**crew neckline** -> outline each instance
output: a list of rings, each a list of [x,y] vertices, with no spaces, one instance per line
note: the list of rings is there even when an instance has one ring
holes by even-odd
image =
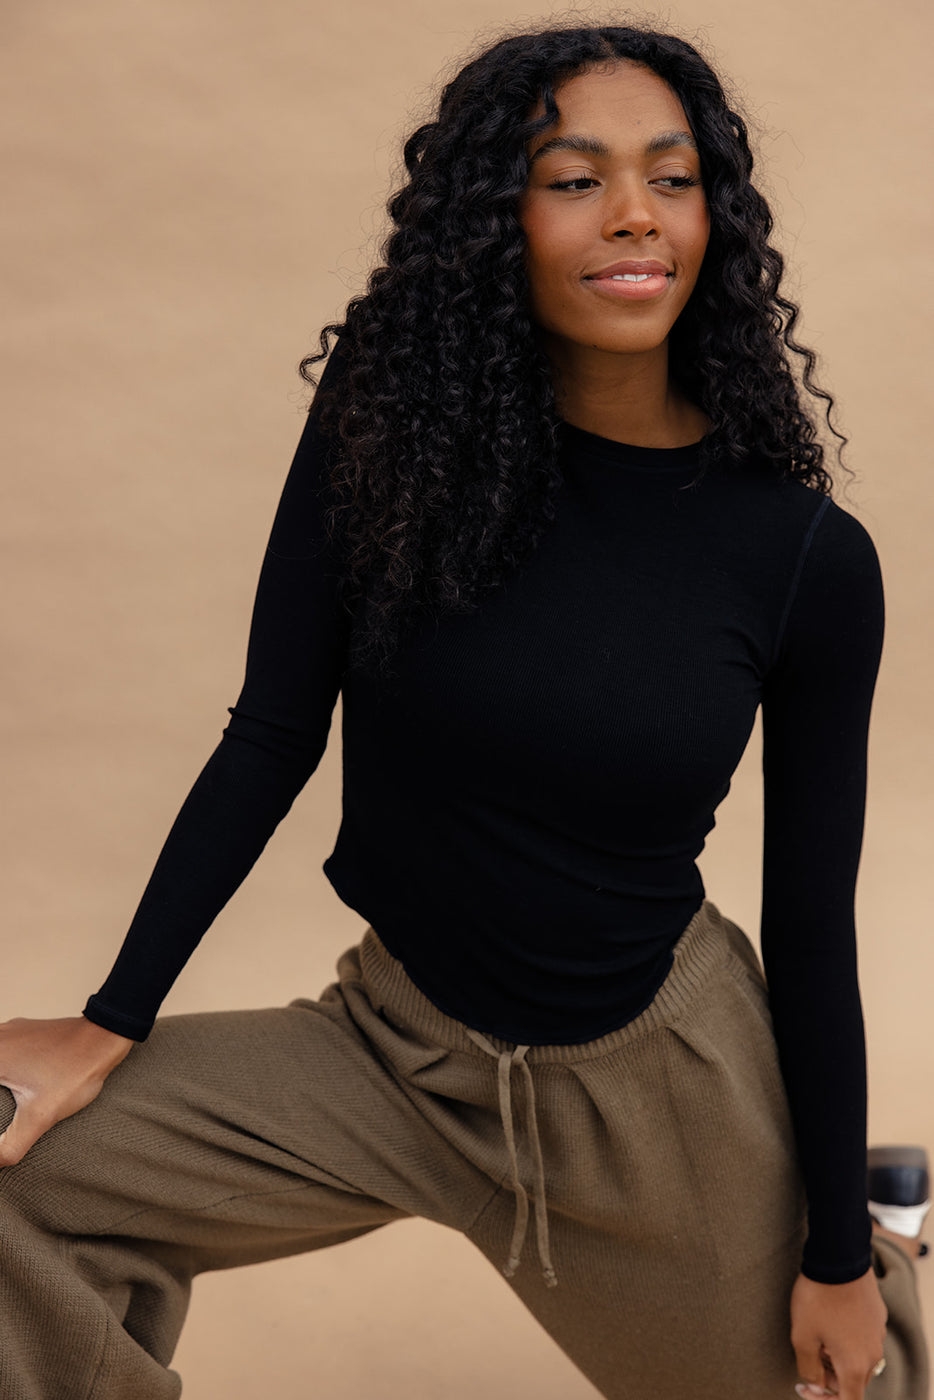
[[[649,471],[680,470],[698,465],[704,438],[685,446],[670,448],[645,447],[609,439],[580,428],[562,420],[559,429],[559,438],[562,448],[574,457],[584,456],[620,467]]]

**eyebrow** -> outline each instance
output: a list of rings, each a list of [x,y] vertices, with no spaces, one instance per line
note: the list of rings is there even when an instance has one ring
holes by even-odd
[[[605,159],[611,158],[611,151],[607,144],[598,138],[585,135],[554,136],[535,151],[530,160],[530,165],[543,156],[560,151],[570,151]],[[677,147],[688,147],[696,151],[697,146],[692,134],[688,130],[658,133],[648,141],[644,149],[646,155],[660,154]]]

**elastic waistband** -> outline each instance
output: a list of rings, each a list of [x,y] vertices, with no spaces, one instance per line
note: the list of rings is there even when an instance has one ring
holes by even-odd
[[[694,1001],[703,985],[726,963],[736,934],[745,939],[745,934],[723,916],[712,902],[705,899],[675,944],[673,965],[650,1005],[634,1019],[618,1029],[585,1043],[534,1045],[527,1050],[529,1064],[580,1062],[609,1054],[670,1023]],[[390,954],[373,928],[368,926],[360,945],[361,968],[371,1003],[391,1011],[398,1022],[407,1025],[434,1044],[482,1056],[484,1052],[473,1039],[470,1027],[444,1013],[412,982],[401,962]],[[514,1049],[516,1044],[490,1035],[485,1039],[499,1051]]]

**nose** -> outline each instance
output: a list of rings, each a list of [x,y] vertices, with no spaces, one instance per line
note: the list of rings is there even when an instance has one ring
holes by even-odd
[[[638,238],[649,237],[658,233],[656,223],[657,211],[653,209],[650,193],[641,181],[627,181],[614,190],[607,206],[602,235],[608,239],[629,237]]]

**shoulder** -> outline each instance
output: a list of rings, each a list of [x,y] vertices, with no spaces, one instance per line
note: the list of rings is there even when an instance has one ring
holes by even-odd
[[[800,594],[828,605],[838,594],[841,605],[881,593],[881,568],[878,553],[872,535],[860,519],[830,496],[821,494],[796,479],[784,479],[777,483],[776,496],[786,503],[786,512],[797,519],[798,529],[797,557],[790,583],[788,603],[789,607]]]
[[[790,576],[779,631],[779,651],[791,652],[797,647],[810,655],[815,665],[839,665],[862,657],[873,675],[878,664],[885,621],[884,587],[878,554],[870,532],[856,516],[833,500],[797,482],[784,483],[817,500],[810,507],[808,523],[801,538],[796,562]]]
[[[800,569],[806,561],[829,568],[866,567],[872,563],[878,569],[878,554],[871,533],[858,517],[832,497],[819,492],[796,478],[781,477],[764,467],[745,472],[736,472],[720,477],[720,488],[737,523],[743,523],[761,546],[770,538],[786,557],[795,560]]]
[[[732,562],[736,573],[765,591],[781,610],[783,604],[789,606],[799,589],[820,591],[831,579],[879,578],[879,559],[870,531],[854,514],[832,498],[794,478],[781,477],[767,467],[753,467],[747,471],[714,472],[701,489],[698,509],[707,541],[715,546],[719,559]]]
[[[824,587],[851,585],[858,581],[871,588],[881,585],[881,567],[878,552],[870,531],[858,517],[829,496],[820,496],[803,539],[800,570],[814,586],[817,581]],[[817,494],[798,482],[785,483],[813,497]]]

